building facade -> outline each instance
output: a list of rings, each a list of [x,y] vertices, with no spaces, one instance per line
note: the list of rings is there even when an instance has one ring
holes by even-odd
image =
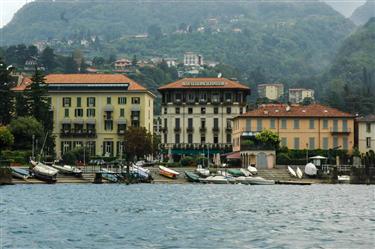
[[[369,115],[365,117],[361,117],[356,119],[357,123],[357,132],[358,148],[361,153],[365,153],[371,150],[375,152],[375,115]]]
[[[169,151],[168,154],[173,156],[180,155],[191,155],[203,153],[221,153],[231,150],[232,134],[232,118],[246,112],[246,101],[247,97],[250,93],[250,89],[246,86],[237,82],[223,78],[185,78],[183,79],[163,86],[158,89],[162,96],[161,115],[163,130],[161,137],[162,143],[165,149]]]
[[[280,99],[284,94],[284,88],[283,84],[280,84],[276,83],[274,84],[262,84],[258,85],[258,94],[259,98],[267,98],[270,100],[280,100]]]
[[[314,94],[314,90],[310,89],[299,88],[295,88],[293,89],[289,89],[288,93],[289,97],[289,102],[295,104],[302,103],[305,98],[308,98],[312,100],[315,100]]]
[[[192,52],[186,52],[184,55],[184,66],[202,66],[203,64],[203,56],[199,54]]]
[[[50,74],[45,77],[53,115],[53,135],[55,136],[56,152],[57,157],[61,156],[65,153],[76,148],[81,147],[85,147],[85,152],[92,156],[121,156],[124,148],[124,132],[128,126],[141,127],[145,127],[148,131],[153,132],[153,108],[155,96],[145,88],[122,74]],[[30,82],[25,80],[25,84],[19,86],[14,89],[16,91],[24,90]]]
[[[311,150],[316,149],[342,149],[351,152],[354,145],[354,118],[351,114],[342,112],[336,109],[318,104],[314,104],[306,106],[296,105],[274,104],[261,105],[258,109],[248,112],[234,119],[233,130],[233,147],[234,151],[242,151],[242,147],[246,147],[242,142],[245,140],[246,136],[253,135],[265,129],[270,130],[278,134],[281,141],[281,146],[285,146],[291,149],[307,149]]]

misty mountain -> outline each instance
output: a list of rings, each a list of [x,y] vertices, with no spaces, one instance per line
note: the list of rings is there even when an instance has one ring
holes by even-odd
[[[362,25],[366,23],[371,17],[375,17],[375,0],[367,0],[367,2],[363,5],[357,8],[353,13],[350,19],[356,24],[358,25]]]

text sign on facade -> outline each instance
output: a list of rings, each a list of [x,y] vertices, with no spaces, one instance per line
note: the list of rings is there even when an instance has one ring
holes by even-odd
[[[223,82],[210,82],[206,81],[208,82],[183,82],[183,85],[186,86],[223,86],[226,84]]]

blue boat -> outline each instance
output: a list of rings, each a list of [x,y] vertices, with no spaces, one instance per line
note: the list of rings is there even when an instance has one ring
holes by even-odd
[[[107,180],[108,181],[113,183],[117,183],[119,180],[115,173],[105,169],[102,169],[101,174],[103,179]]]
[[[16,178],[22,179],[26,179],[30,177],[31,177],[29,170],[24,169],[20,168],[12,168],[14,167],[11,168],[12,172],[12,176]]]

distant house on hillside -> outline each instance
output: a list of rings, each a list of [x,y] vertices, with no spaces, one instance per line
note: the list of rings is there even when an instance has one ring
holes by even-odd
[[[184,55],[184,66],[203,66],[203,56],[200,54],[199,54],[192,52],[186,52]]]
[[[310,89],[299,88],[295,88],[293,89],[289,89],[289,102],[294,103],[302,103],[305,98],[309,98],[312,100],[314,100],[314,90]]]
[[[259,98],[266,98],[270,100],[279,100],[284,94],[284,85],[279,83],[270,83],[268,84],[262,84],[258,85],[258,92]]]
[[[116,60],[114,63],[115,70],[124,70],[132,65],[130,60],[126,59],[123,58],[123,59]]]

